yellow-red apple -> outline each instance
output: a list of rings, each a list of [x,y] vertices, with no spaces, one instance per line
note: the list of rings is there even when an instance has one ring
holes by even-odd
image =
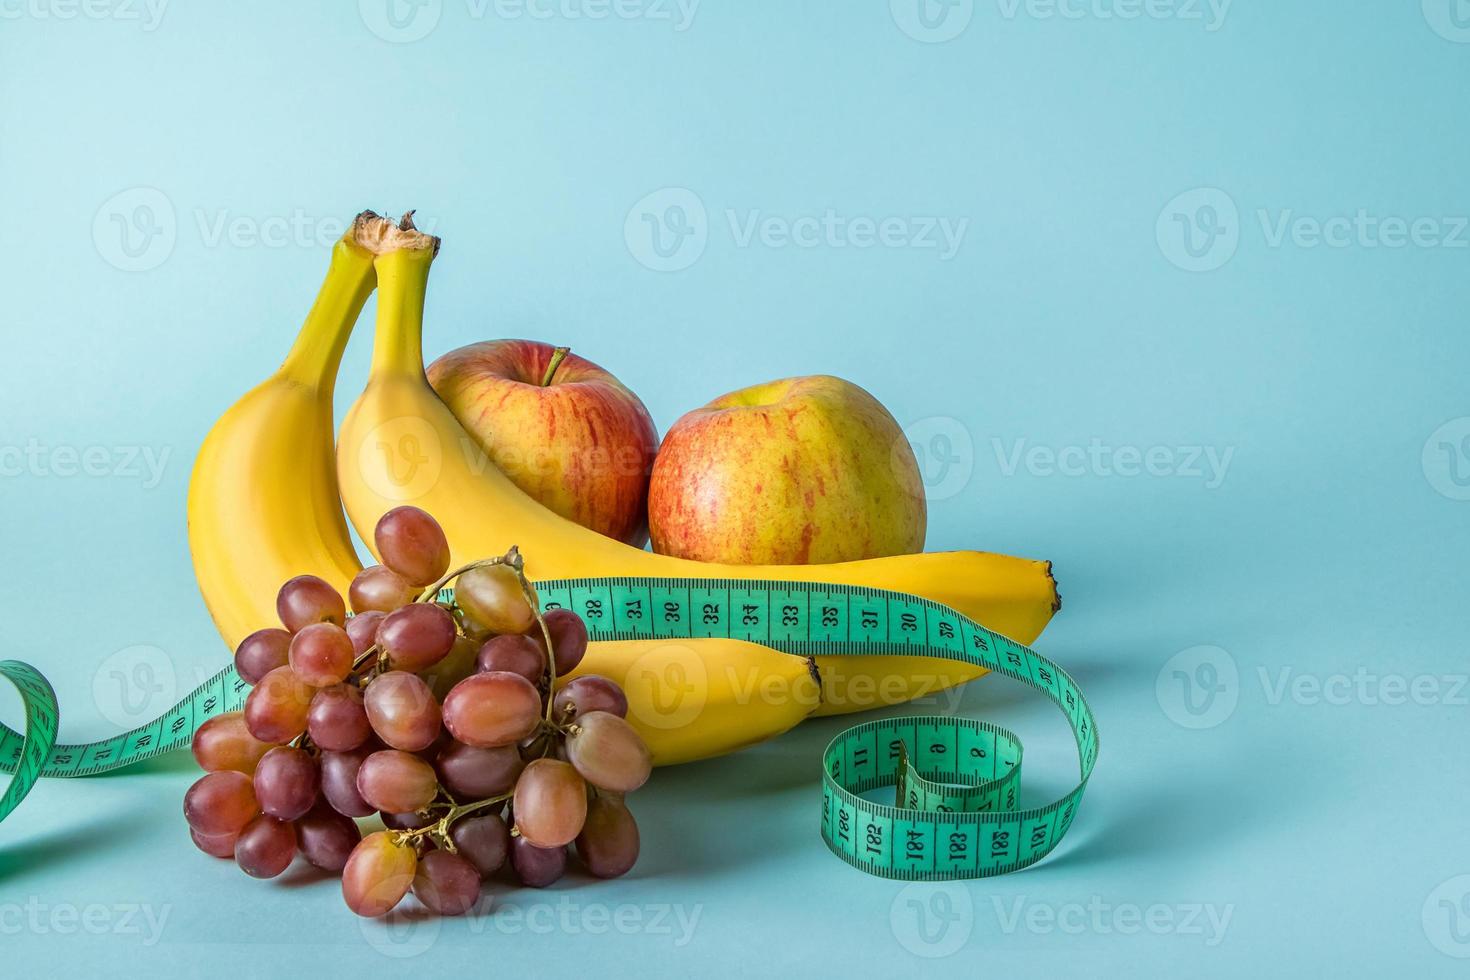
[[[614,538],[642,548],[647,541],[646,500],[649,474],[658,444],[657,432],[647,408],[633,392],[597,364],[549,344],[523,340],[495,340],[469,345],[440,357],[427,369],[430,383],[484,453],[522,490],[559,515]]]
[[[775,381],[727,394],[681,417],[666,435],[655,462],[650,486],[649,517],[653,548],[659,553],[707,561],[747,564],[831,563],[923,551],[927,514],[921,475],[914,454],[896,420],[863,388],[834,376],[814,376]]]

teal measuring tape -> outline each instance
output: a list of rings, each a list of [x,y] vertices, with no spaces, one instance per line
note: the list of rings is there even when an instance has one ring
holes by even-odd
[[[1092,712],[1072,679],[1052,661],[939,603],[891,591],[808,583],[654,578],[603,578],[537,582],[543,608],[570,607],[585,619],[592,640],[735,638],[802,656],[925,655],[984,667],[1037,689],[1060,708],[1071,726],[1080,759],[1079,783],[1061,798],[1044,806],[1020,809],[1021,742],[1008,730],[980,721],[939,716],[904,717],[867,722],[840,733],[823,752],[822,838],[837,856],[869,874],[907,880],[943,880],[992,876],[1025,868],[1048,854],[1069,830],[1097,757],[1098,737]],[[208,718],[242,707],[248,688],[228,666],[156,720],[110,739],[83,745],[55,745],[59,712],[50,684],[28,664],[0,661],[0,672],[20,689],[25,709],[25,735],[0,725],[0,770],[16,774],[0,804],[0,821],[9,814],[41,776],[75,777],[115,770],[189,745],[194,731]],[[871,801],[864,794],[892,787],[892,804]]]

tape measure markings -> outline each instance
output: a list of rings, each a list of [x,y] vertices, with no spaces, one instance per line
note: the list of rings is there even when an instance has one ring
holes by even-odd
[[[824,749],[821,833],[829,848],[846,862],[871,874],[907,880],[940,880],[991,876],[1025,868],[1053,850],[1070,827],[1098,755],[1095,718],[1074,681],[1052,661],[937,602],[881,589],[797,582],[614,577],[536,583],[543,608],[573,608],[586,622],[591,640],[732,638],[803,656],[921,655],[976,665],[1030,685],[1052,700],[1068,719],[1079,751],[1079,782],[1068,794],[1043,807],[1018,810],[1022,744],[1012,732],[984,721],[936,715],[872,720],[843,731]],[[24,663],[5,661],[0,672],[22,692],[26,729],[24,736],[0,724],[0,772],[16,773],[0,803],[0,820],[6,818],[40,776],[86,776],[114,770],[187,746],[198,727],[211,717],[241,708],[249,689],[230,665],[202,684],[162,716],[121,735],[91,744],[55,745],[59,709],[46,678]],[[895,805],[877,803],[861,795],[893,786]]]

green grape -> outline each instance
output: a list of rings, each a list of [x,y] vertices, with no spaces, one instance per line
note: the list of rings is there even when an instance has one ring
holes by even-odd
[[[428,683],[435,698],[441,701],[457,683],[476,672],[476,662],[480,644],[466,637],[458,637],[449,655],[431,668],[421,673],[421,677]]]
[[[263,815],[256,818],[247,825],[236,840],[234,855],[237,863],[248,875],[258,878],[273,878],[285,871],[296,854],[296,841],[295,832],[291,823],[268,815]]]
[[[516,784],[513,800],[516,830],[531,843],[541,847],[559,847],[571,843],[582,829],[587,813],[586,783],[569,763],[541,757],[528,764]]]
[[[359,614],[371,611],[390,613],[413,602],[417,598],[418,590],[401,576],[385,565],[375,565],[366,568],[353,579],[349,589],[349,600],[353,611]]]
[[[301,682],[290,666],[273,669],[252,689],[245,702],[244,717],[251,734],[262,741],[281,744],[291,741],[306,730],[310,704],[316,689]]]
[[[394,669],[415,672],[428,669],[443,660],[451,651],[457,636],[456,624],[449,612],[437,603],[415,603],[390,613],[379,627],[377,641],[381,650],[386,653]]]
[[[184,800],[184,814],[191,829],[207,837],[219,837],[238,834],[260,811],[255,795],[251,777],[236,771],[226,770],[207,774],[195,782],[186,793]]]
[[[575,843],[578,854],[589,873],[600,878],[615,878],[627,873],[636,863],[640,849],[640,837],[636,821],[622,800],[605,794],[597,794],[589,805],[585,824]]]
[[[357,789],[363,800],[378,810],[394,813],[403,813],[423,809],[433,801],[438,791],[437,775],[430,764],[410,753],[392,749],[372,753],[362,764],[357,773],[356,782]]]
[[[419,859],[412,889],[415,896],[428,910],[441,915],[461,915],[471,910],[480,898],[481,876],[476,867],[462,856],[441,850],[431,850]]]
[[[366,917],[377,917],[385,914],[397,906],[412,886],[417,866],[417,857],[413,847],[394,843],[394,831],[381,831],[367,836],[354,848],[343,870],[342,887],[345,902],[354,913]]]
[[[381,518],[375,529],[375,545],[382,562],[414,586],[421,589],[434,584],[446,573],[450,559],[450,549],[442,528],[435,519],[419,508],[404,506],[390,511]]]
[[[270,671],[288,663],[291,633],[283,629],[273,628],[256,631],[245,638],[238,647],[233,658],[237,674],[248,684],[255,685]]]
[[[277,612],[282,622],[290,632],[295,633],[314,623],[330,622],[342,627],[346,620],[346,606],[340,594],[325,580],[311,575],[303,575],[289,580],[279,591],[277,599]]]
[[[365,709],[373,730],[382,741],[393,748],[414,752],[429,748],[439,736],[442,728],[440,706],[426,683],[416,675],[403,671],[390,671],[375,678],[366,689],[364,697]]]
[[[580,715],[570,729],[566,743],[567,759],[589,783],[600,788],[620,792],[630,792],[642,786],[651,774],[652,756],[643,740],[626,720],[608,712],[596,711]]]
[[[317,623],[306,627],[296,634],[291,641],[289,659],[291,668],[299,679],[310,686],[319,688],[341,683],[351,672],[356,655],[353,641],[344,628],[332,623]]]
[[[194,734],[191,747],[195,759],[201,768],[209,772],[232,770],[252,776],[259,761],[274,745],[258,739],[249,732],[242,710],[219,715],[206,721]]]
[[[534,612],[526,600],[519,580],[514,571],[504,565],[493,565],[474,568],[462,574],[454,584],[456,602],[477,624],[495,634],[523,634],[536,624]]]
[[[472,675],[450,690],[443,703],[444,725],[457,740],[468,745],[483,748],[514,744],[535,732],[541,722],[541,698],[536,688],[522,676],[503,671]]]

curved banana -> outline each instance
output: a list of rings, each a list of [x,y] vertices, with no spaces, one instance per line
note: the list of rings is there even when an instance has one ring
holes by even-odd
[[[375,283],[372,252],[358,241],[383,219],[365,211],[334,249],[326,279],[290,353],[279,371],[248,393],[219,419],[201,447],[192,473],[187,504],[189,542],[200,590],[222,637],[232,650],[252,631],[278,624],[274,600],[282,583],[299,574],[317,574],[344,592],[361,566],[342,512],[332,454],[334,434],[332,403],[337,370],[351,330]]]
[[[596,673],[619,683],[629,700],[628,719],[652,751],[655,766],[671,765],[727,754],[785,733],[813,713],[819,705],[821,690],[807,659],[741,640],[712,639],[685,642],[663,640],[613,641],[593,643],[572,677]]]
[[[1040,633],[1059,604],[1049,563],[978,552],[930,553],[827,565],[747,566],[693,562],[635,549],[561,518],[526,495],[495,467],[427,383],[422,358],[423,310],[429,271],[439,240],[421,235],[377,256],[379,304],[372,372],[366,389],[344,420],[338,444],[338,478],[348,515],[366,542],[380,516],[394,507],[410,503],[434,514],[446,531],[456,564],[503,551],[508,544],[518,544],[526,556],[528,574],[537,579],[603,576],[652,576],[810,581],[894,589],[942,602],[1002,633],[1029,645]],[[817,658],[825,686],[820,714],[844,713],[909,700],[983,675],[984,669],[925,658],[895,657]]]

